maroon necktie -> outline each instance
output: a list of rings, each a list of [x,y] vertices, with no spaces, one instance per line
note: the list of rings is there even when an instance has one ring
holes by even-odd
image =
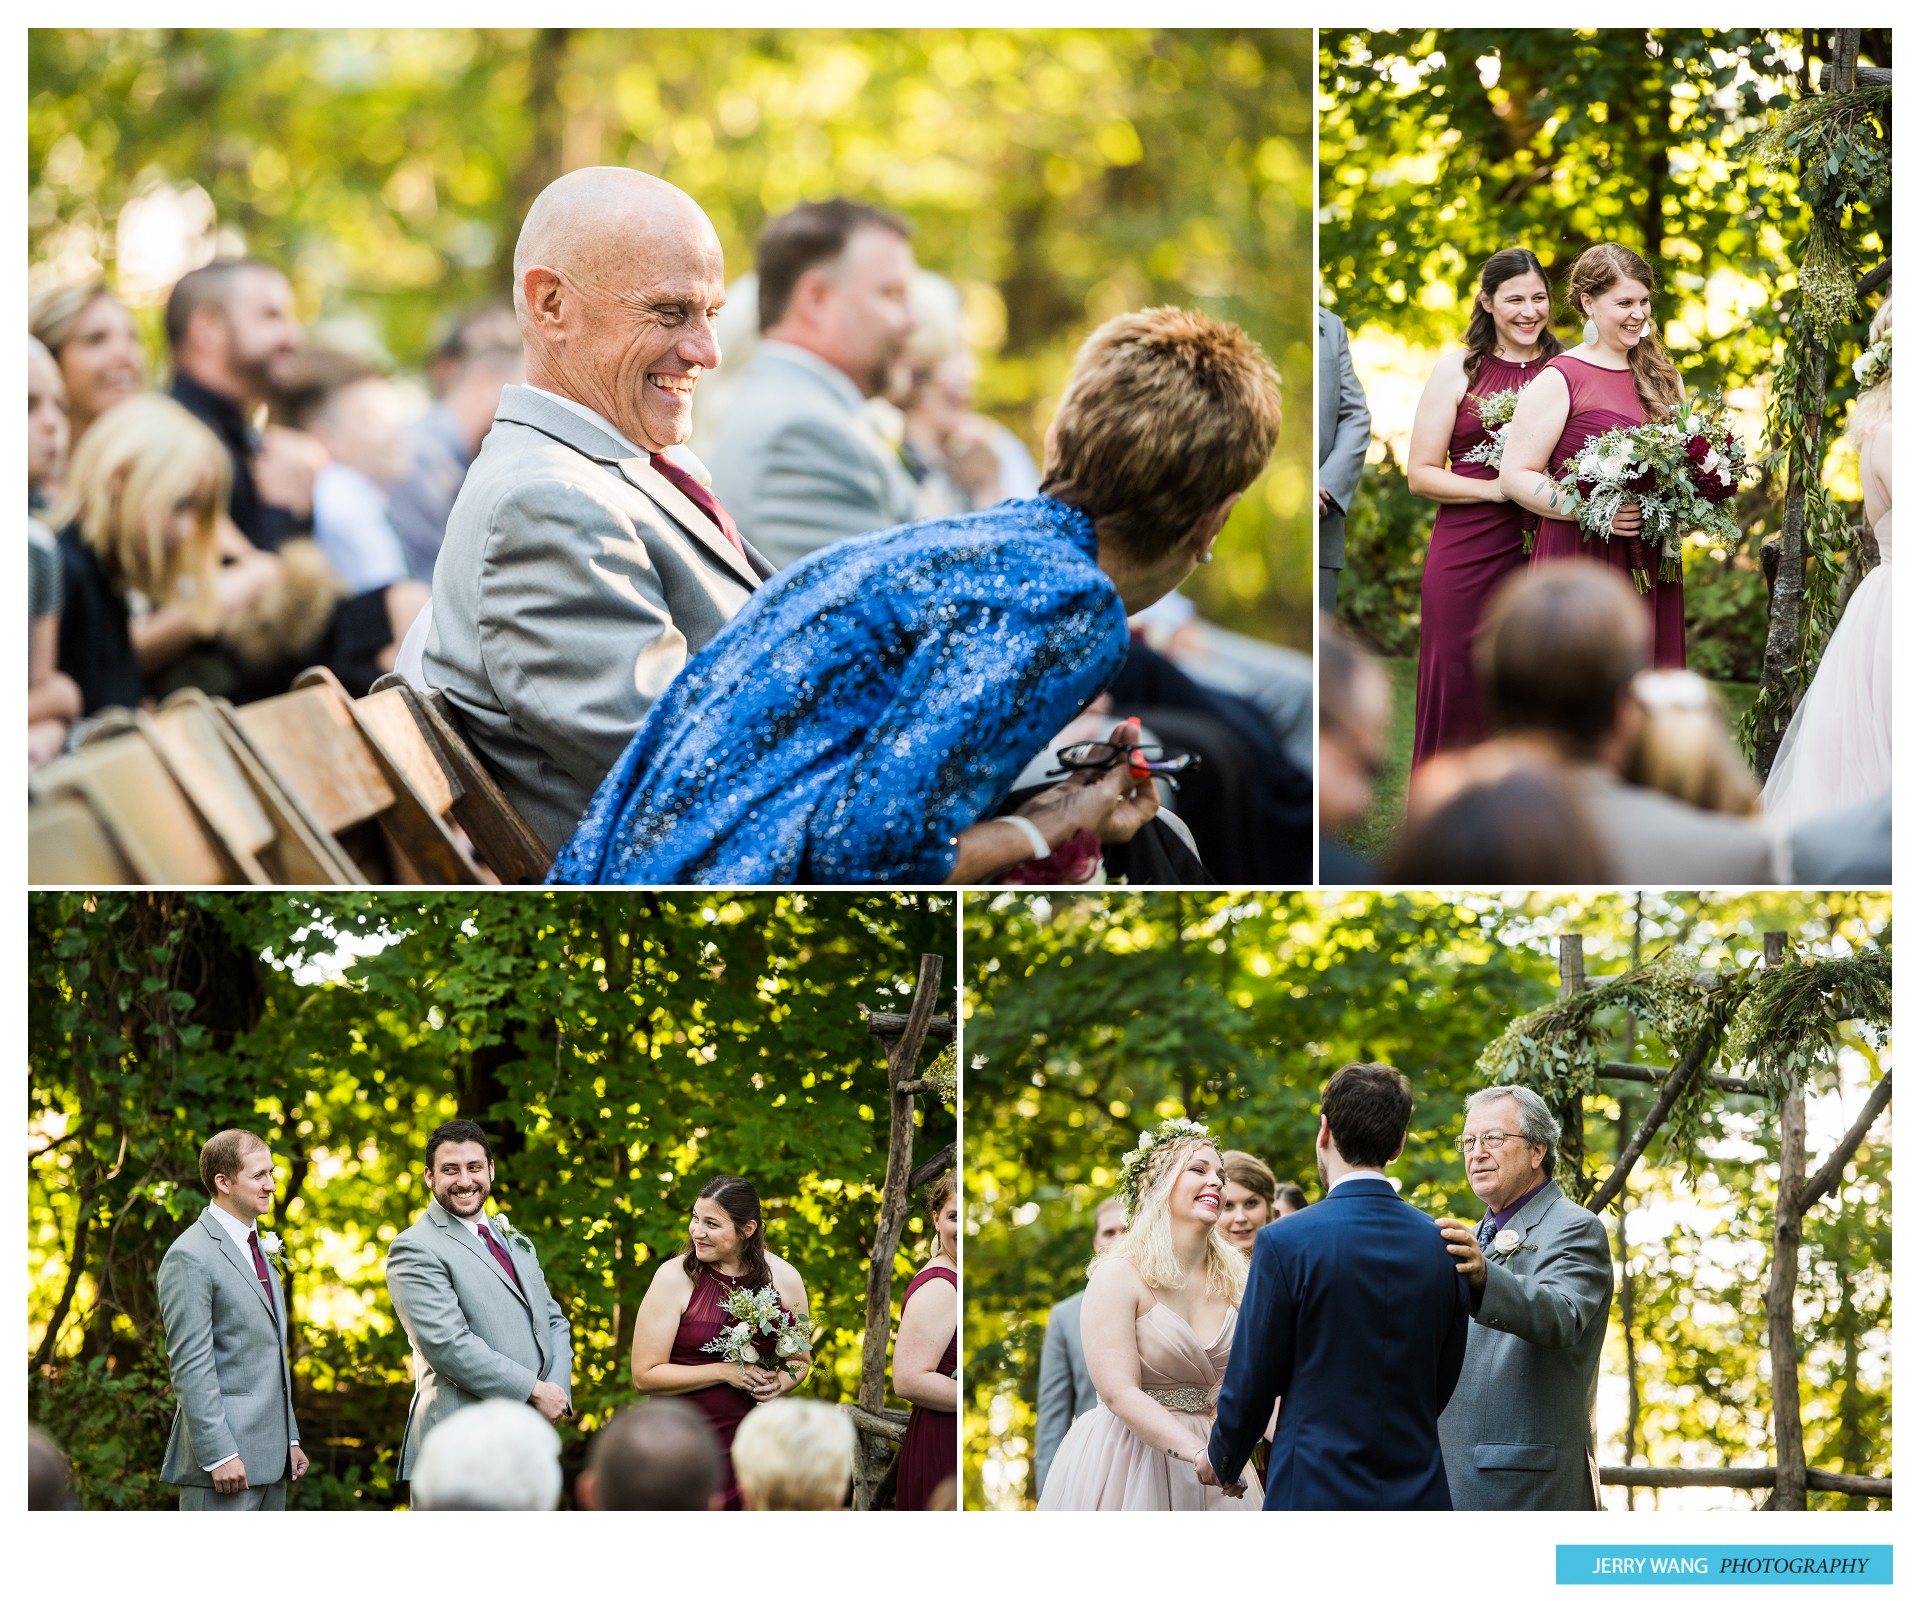
[[[268,1268],[258,1240],[257,1230],[249,1230],[249,1244],[256,1272],[270,1308],[273,1304],[273,1295]]]
[[[481,1237],[490,1252],[518,1289],[520,1281],[509,1254],[501,1245],[485,1224],[479,1224],[478,1229]]]
[[[663,455],[655,454],[650,457],[653,467],[710,519],[735,548],[744,556],[743,541],[731,517],[710,492],[689,474]]]

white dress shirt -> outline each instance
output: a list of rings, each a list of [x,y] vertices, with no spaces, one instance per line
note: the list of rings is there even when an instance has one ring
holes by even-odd
[[[635,445],[610,422],[594,410],[568,397],[536,385],[526,384],[526,388],[566,408],[611,436],[630,456],[649,459],[654,453]],[[704,487],[711,487],[711,475],[703,463],[685,444],[672,446],[660,453],[684,470]]]

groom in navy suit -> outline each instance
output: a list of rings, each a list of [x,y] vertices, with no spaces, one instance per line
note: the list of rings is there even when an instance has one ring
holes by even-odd
[[[1469,1293],[1435,1223],[1400,1198],[1381,1172],[1403,1148],[1413,1099],[1407,1078],[1385,1064],[1355,1064],[1337,1071],[1324,1088],[1316,1159],[1326,1199],[1259,1231],[1208,1455],[1219,1483],[1233,1485],[1281,1398],[1266,1481],[1265,1509],[1452,1509],[1436,1423],[1461,1373],[1470,1321]]]

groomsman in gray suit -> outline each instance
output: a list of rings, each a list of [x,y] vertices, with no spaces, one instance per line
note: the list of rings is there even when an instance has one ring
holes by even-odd
[[[1035,1497],[1043,1490],[1051,1462],[1074,1420],[1098,1404],[1098,1394],[1087,1372],[1080,1330],[1080,1312],[1084,1292],[1077,1292],[1054,1306],[1048,1317],[1041,1360],[1034,1446],[1035,1466]],[[1109,1197],[1096,1209],[1093,1255],[1101,1255],[1124,1232],[1124,1209],[1120,1199]]]
[[[866,401],[885,392],[914,324],[908,301],[916,266],[904,222],[885,211],[838,198],[797,207],[768,223],[755,251],[761,336],[714,440],[710,458],[715,487],[756,545],[781,568],[832,542],[909,522],[915,517],[914,484],[897,450],[870,418]]]
[[[1318,310],[1318,343],[1316,363],[1317,425],[1319,442],[1318,505],[1319,608],[1329,614],[1336,612],[1338,575],[1344,566],[1346,516],[1359,483],[1371,437],[1371,421],[1365,395],[1352,363],[1347,332],[1340,320],[1324,307]]]
[[[711,322],[725,296],[719,239],[699,206],[672,185],[624,168],[586,168],[554,180],[530,207],[514,252],[514,304],[526,352],[526,384],[504,388],[493,426],[459,491],[436,565],[420,670],[421,681],[444,692],[488,766],[543,842],[556,851],[570,837],[588,800],[664,688],[772,572],[701,480],[705,469],[685,453],[697,381],[721,359]]]
[[[479,1124],[459,1118],[437,1127],[428,1138],[426,1173],[434,1197],[421,1217],[395,1239],[384,1265],[389,1296],[412,1345],[415,1391],[402,1444],[398,1478],[410,1479],[422,1442],[436,1425],[462,1408],[490,1398],[526,1403],[552,1423],[571,1411],[570,1323],[549,1292],[531,1242],[485,1208],[495,1173],[489,1143]]]
[[[1470,1095],[1461,1144],[1469,1183],[1488,1211],[1477,1227],[1448,1218],[1440,1226],[1471,1292],[1472,1321],[1463,1372],[1440,1421],[1440,1437],[1453,1506],[1465,1510],[1595,1510],[1600,1502],[1593,1419],[1599,1364],[1614,1284],[1608,1234],[1601,1219],[1566,1196],[1552,1180],[1560,1124],[1541,1097],[1522,1086],[1496,1086]]]
[[[287,1355],[287,1306],[274,1262],[280,1244],[271,1232],[262,1239],[256,1222],[274,1203],[276,1178],[266,1142],[250,1131],[229,1128],[208,1139],[199,1156],[200,1176],[213,1202],[169,1249],[158,1272],[158,1292],[177,1407],[161,1475],[163,1482],[179,1486],[182,1510],[284,1510],[288,1483],[306,1475],[308,1460],[300,1448]]]

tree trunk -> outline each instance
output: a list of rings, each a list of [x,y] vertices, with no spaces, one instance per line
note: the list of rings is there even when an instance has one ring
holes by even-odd
[[[1577,1099],[1566,1118],[1563,1130],[1563,1157],[1568,1158],[1567,1167],[1562,1174],[1564,1187],[1570,1189],[1577,1201],[1583,1201],[1593,1187],[1585,1168],[1584,1104]],[[1586,986],[1584,963],[1584,936],[1577,934],[1562,934],[1558,944],[1560,999],[1565,1001],[1581,993]]]
[[[1767,1303],[1776,1469],[1771,1507],[1776,1510],[1806,1510],[1808,1485],[1800,1404],[1800,1379],[1794,1304],[1799,1276],[1802,1215],[1799,1199],[1806,1172],[1806,1107],[1804,1090],[1796,1088],[1788,1095],[1782,1107],[1779,1156],[1779,1182]],[[1779,967],[1785,958],[1785,934],[1771,931],[1765,935],[1766,966]]]

